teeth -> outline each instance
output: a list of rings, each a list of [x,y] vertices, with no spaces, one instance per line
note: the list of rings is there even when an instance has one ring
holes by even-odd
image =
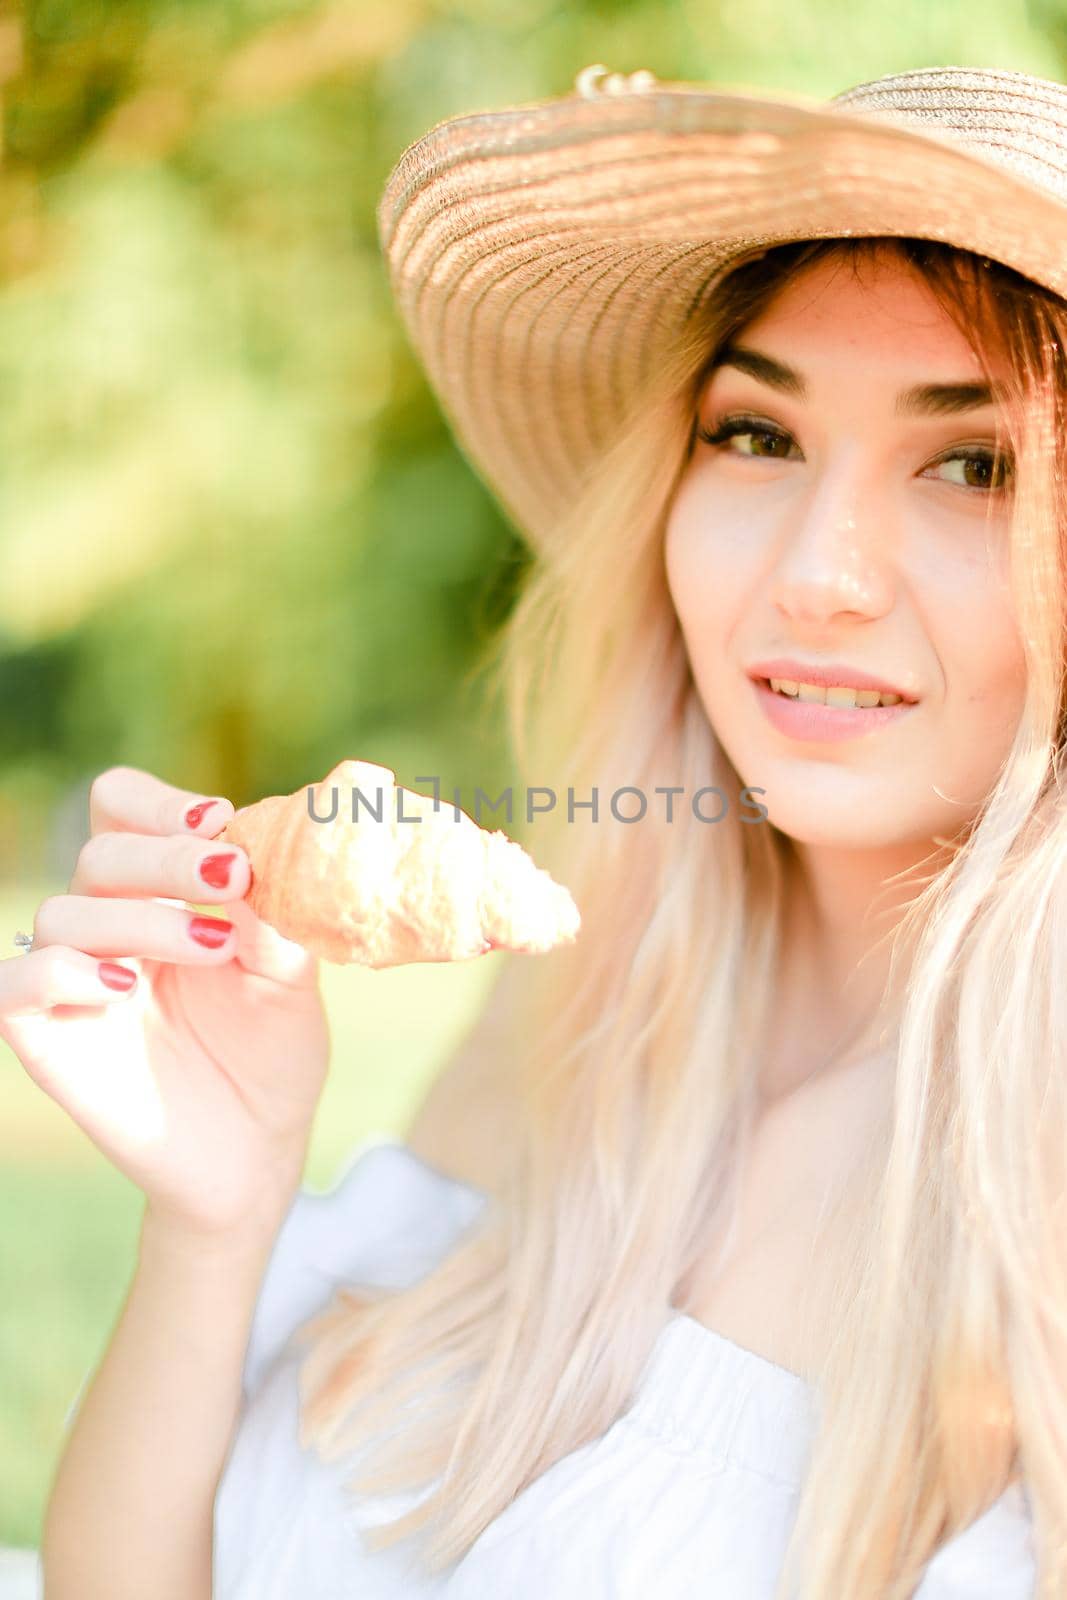
[[[771,689],[802,702],[822,703],[841,708],[871,708],[881,705],[891,706],[900,703],[902,696],[892,693],[881,694],[875,691],[861,690],[843,686],[828,687],[774,678],[770,678]]]

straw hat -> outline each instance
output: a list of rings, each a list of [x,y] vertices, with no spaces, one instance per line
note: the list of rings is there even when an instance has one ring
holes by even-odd
[[[950,67],[919,69],[858,86],[828,100],[658,81],[646,70],[623,77],[597,64],[580,71],[568,96],[445,119],[408,147],[388,178],[377,212],[381,244],[400,315],[460,448],[534,547],[542,544],[688,318],[705,303],[719,275],[745,255],[785,241],[847,235],[909,235],[937,239],[989,256],[1067,296],[1067,86],[1016,72]]]

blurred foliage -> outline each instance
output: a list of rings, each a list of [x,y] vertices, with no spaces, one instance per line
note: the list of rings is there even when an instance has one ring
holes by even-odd
[[[485,706],[476,666],[513,599],[525,547],[452,441],[392,307],[376,235],[375,203],[405,145],[447,115],[568,92],[578,69],[597,60],[624,72],[646,65],[661,77],[785,87],[821,96],[889,70],[947,61],[1009,66],[1057,77],[1067,48],[1061,1],[907,0],[888,10],[873,0],[663,0],[625,5],[576,0],[332,0],[37,0],[0,15],[0,452],[0,877],[68,870],[87,825],[83,797],[94,774],[117,761],[145,767],[182,786],[244,802],[318,778],[345,754],[385,761],[411,786],[418,772],[495,792],[509,777],[497,710]],[[68,819],[56,851],[54,816]]]

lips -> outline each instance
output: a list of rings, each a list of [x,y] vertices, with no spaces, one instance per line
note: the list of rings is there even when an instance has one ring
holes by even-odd
[[[771,694],[776,694],[782,699],[788,699],[794,703],[801,702],[807,706],[816,706],[822,702],[816,701],[806,701],[802,694],[790,694],[789,691],[774,687],[778,682],[781,686],[782,678],[753,678],[753,682]],[[905,701],[903,694],[897,694],[895,690],[865,690],[855,682],[848,685],[840,685],[861,694],[877,694],[883,698],[896,695],[897,702],[903,706],[913,706],[914,701]],[[801,684],[807,688],[811,680],[800,679]],[[827,690],[833,690],[838,685],[827,685]],[[870,706],[858,707],[863,710],[873,710]],[[821,683],[816,683],[812,688],[822,688]],[[788,683],[796,680],[787,680]]]
[[[761,679],[752,679],[758,705],[777,732],[792,740],[834,743],[877,734],[911,712],[914,704],[903,700],[894,705],[865,708],[836,707],[824,703],[798,700],[771,690]]]
[[[792,658],[775,658],[754,663],[747,669],[749,677],[767,688],[771,678],[810,684],[821,687],[843,687],[898,695],[905,703],[914,704],[918,697],[898,682],[855,666],[842,663],[806,663]]]

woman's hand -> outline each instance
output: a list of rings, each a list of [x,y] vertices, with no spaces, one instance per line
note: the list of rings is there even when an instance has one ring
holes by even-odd
[[[89,793],[90,836],[80,853],[67,893],[45,899],[35,912],[33,949],[0,962],[0,1030],[35,1082],[66,1111],[106,1156],[147,1195],[148,1214],[187,1233],[214,1237],[232,1228],[278,1227],[300,1182],[311,1123],[326,1076],[330,1035],[318,987],[318,960],[255,917],[243,900],[252,882],[248,857],[236,847],[211,848],[210,842],[235,813],[229,800],[215,799],[190,826],[184,818],[200,797],[136,768],[113,767],[96,777]],[[193,935],[208,920],[184,907],[183,902],[218,903],[226,919],[212,918],[207,932],[227,930],[221,943],[200,943]],[[106,986],[100,972],[115,976],[116,958],[138,978],[126,991]],[[207,857],[224,873],[229,858],[229,875],[215,888],[199,872]]]

